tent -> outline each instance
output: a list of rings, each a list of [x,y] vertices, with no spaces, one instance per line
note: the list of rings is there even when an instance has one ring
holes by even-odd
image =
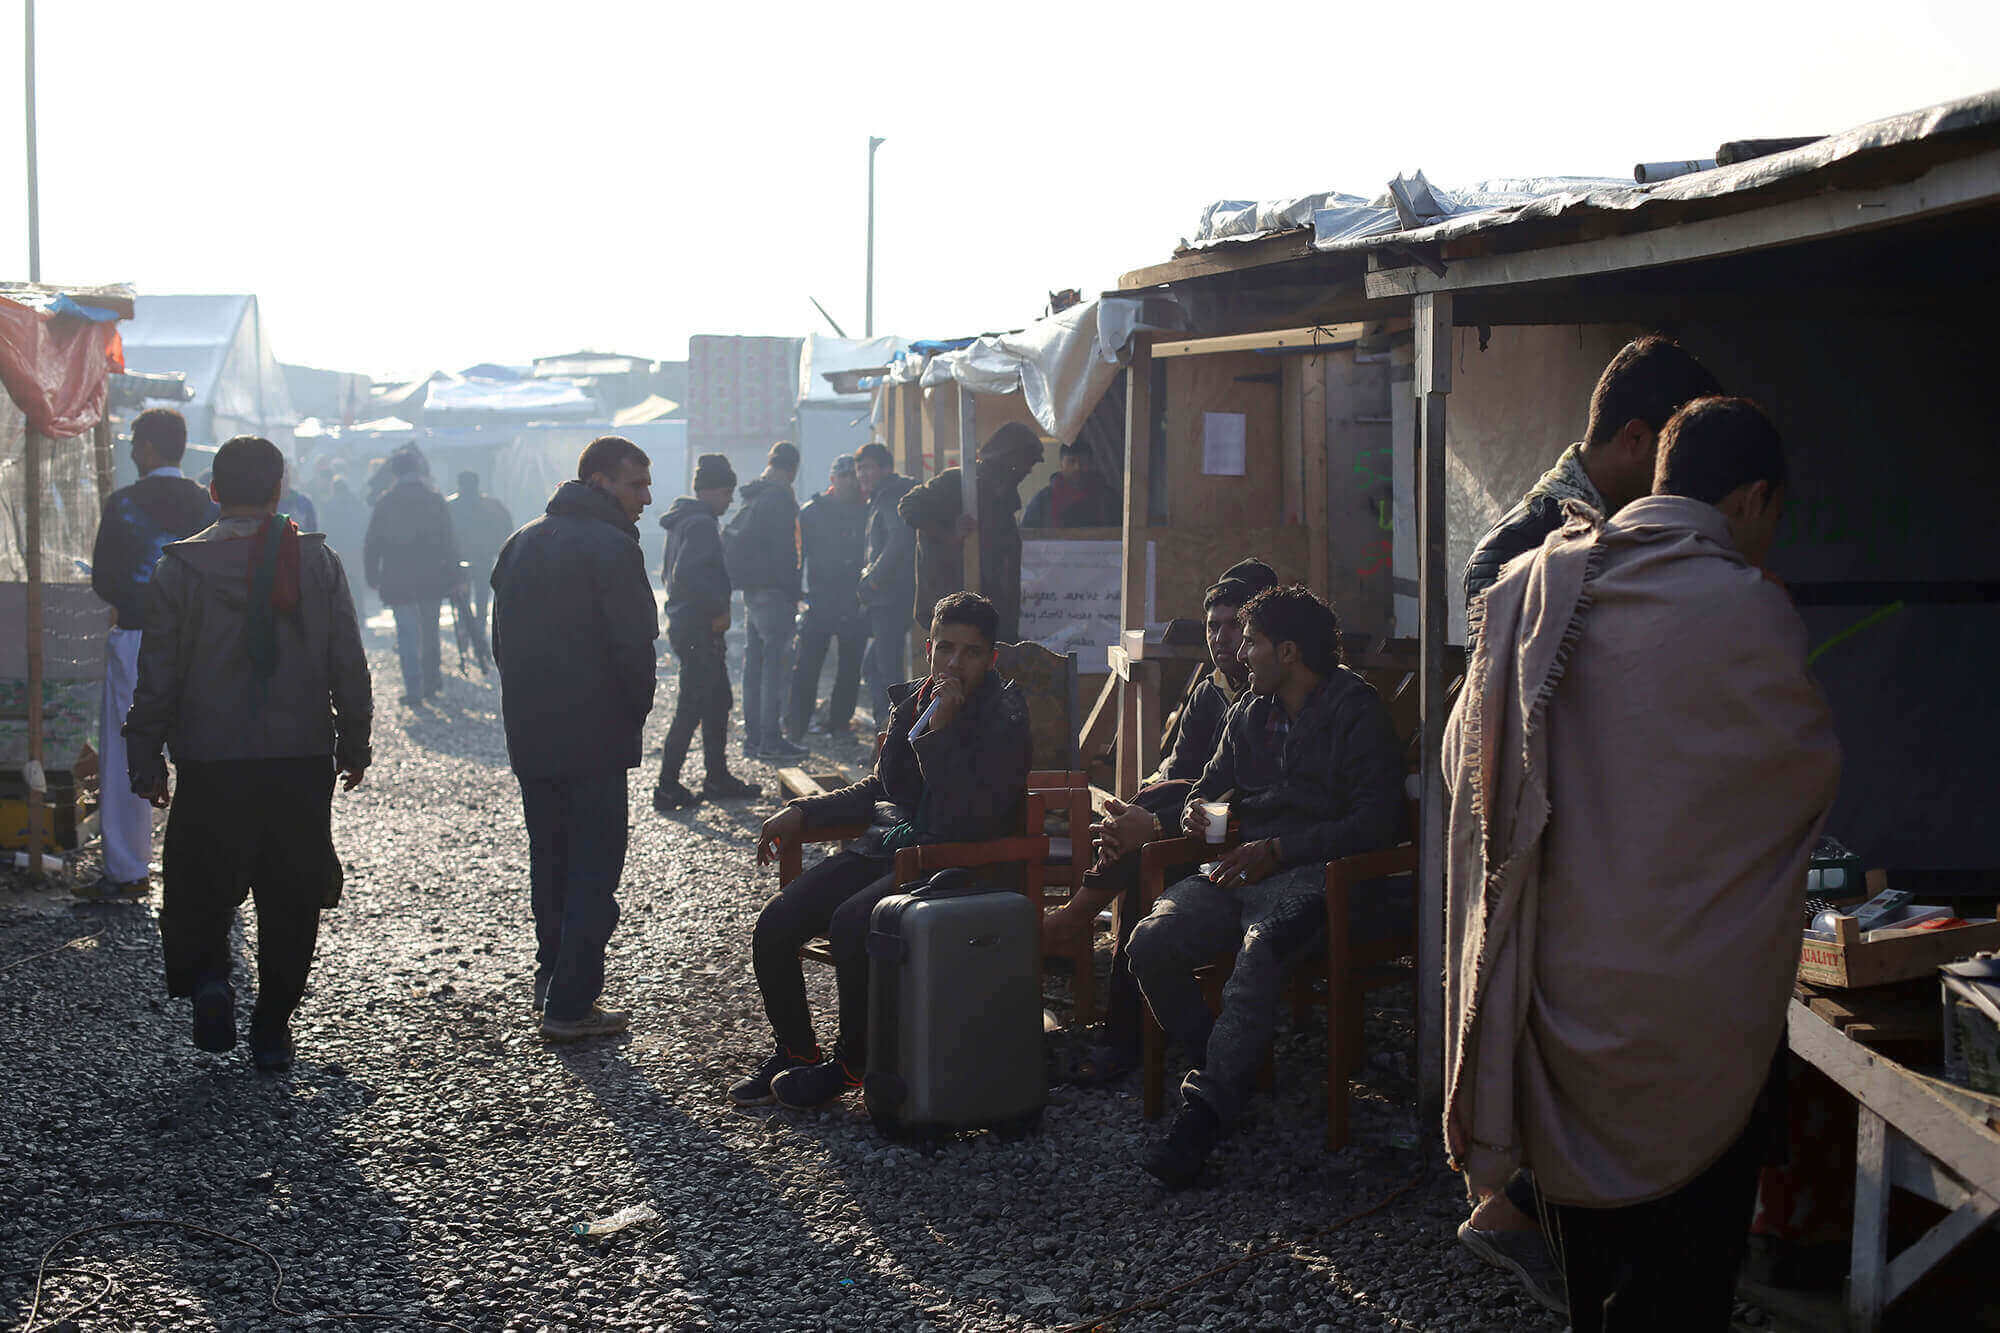
[[[135,300],[136,315],[122,330],[128,367],[146,373],[179,372],[193,395],[180,409],[188,420],[191,441],[217,444],[237,434],[263,435],[291,453],[293,427],[298,420],[283,369],[274,354],[261,319],[258,298],[249,294],[148,294]]]

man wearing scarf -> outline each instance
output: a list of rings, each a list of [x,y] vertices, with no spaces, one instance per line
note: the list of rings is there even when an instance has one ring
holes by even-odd
[[[1679,411],[1661,433],[1654,492],[1605,521],[1584,506],[1534,554],[1513,564],[1473,607],[1483,626],[1443,742],[1448,787],[1445,1146],[1475,1192],[1500,1190],[1522,1166],[1533,1171],[1576,1331],[1728,1329],[1760,1158],[1755,1108],[1779,1044],[1797,964],[1807,861],[1837,787],[1839,756],[1827,704],[1806,671],[1804,625],[1782,590],[1761,572],[1776,529],[1786,471],[1777,431],[1747,399],[1703,398]]]
[[[259,1071],[281,1073],[294,1059],[289,1020],[303,994],[316,943],[319,912],[337,904],[343,879],[331,835],[331,798],[337,772],[346,791],[359,785],[369,762],[373,696],[346,572],[320,533],[301,533],[289,516],[277,513],[286,460],[269,440],[239,435],[217,451],[210,490],[221,517],[194,537],[167,546],[152,578],[133,704],[123,726],[131,790],[170,813],[165,837],[160,922],[169,996],[193,1000],[193,1042],[204,1051],[227,1052],[237,1040],[230,932],[238,906],[253,894],[258,918],[258,987],[250,1024],[250,1050]],[[178,787],[171,795],[163,747],[171,747]]]

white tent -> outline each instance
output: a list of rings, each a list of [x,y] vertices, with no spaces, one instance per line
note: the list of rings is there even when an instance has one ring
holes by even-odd
[[[257,298],[249,294],[144,294],[135,298],[135,317],[120,328],[128,368],[147,373],[177,372],[184,376],[192,399],[176,406],[186,416],[192,442],[216,444],[241,433],[268,437],[290,454],[297,419],[284,374],[264,330]]]

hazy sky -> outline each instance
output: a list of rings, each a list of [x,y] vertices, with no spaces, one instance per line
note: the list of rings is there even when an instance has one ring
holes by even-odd
[[[42,0],[38,7],[43,277],[58,282],[129,281],[148,290],[256,291],[282,359],[379,373],[522,359],[585,347],[677,359],[690,332],[793,334],[824,330],[809,295],[857,335],[862,323],[866,136],[878,134],[877,332],[941,337],[1017,325],[1038,314],[1051,288],[1103,289],[1128,270],[1166,258],[1211,199],[1280,197],[1334,188],[1372,196],[1395,172],[1420,169],[1441,185],[1515,174],[1627,174],[1635,161],[1710,155],[1723,139],[1823,132],[2000,84],[2000,5],[1988,0],[1863,5],[1446,3],[1418,6],[1029,3],[913,6],[607,3],[134,3],[121,0]],[[0,275],[26,276],[20,0],[0,0],[0,220]]]

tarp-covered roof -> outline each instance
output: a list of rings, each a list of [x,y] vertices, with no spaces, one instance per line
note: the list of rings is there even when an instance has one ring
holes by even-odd
[[[121,328],[128,369],[146,373],[180,372],[191,391],[190,403],[213,413],[216,431],[227,434],[239,427],[270,428],[290,425],[296,420],[285,379],[263,330],[256,296],[248,294],[146,294],[136,297],[134,318]]]
[[[591,417],[599,411],[596,399],[568,381],[527,379],[509,380],[452,377],[430,382],[426,412],[507,414],[547,419]]]

